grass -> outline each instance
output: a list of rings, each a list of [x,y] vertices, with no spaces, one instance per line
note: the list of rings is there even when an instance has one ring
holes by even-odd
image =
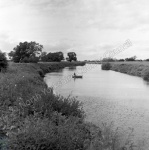
[[[149,62],[144,62],[146,61],[141,62],[137,62],[138,61],[134,62],[110,62],[111,67],[110,70],[116,71],[118,72],[125,73],[130,75],[142,77],[144,80],[149,81]]]
[[[79,65],[85,64],[81,62],[75,63],[68,63],[64,62],[62,63],[49,63],[27,64],[20,64],[10,63],[7,72],[0,74],[0,108],[0,136],[3,140],[0,140],[0,149],[19,150],[24,150],[28,149],[33,150],[89,150],[94,150],[98,149],[103,150],[122,150],[125,146],[130,147],[131,142],[127,143],[121,142],[121,136],[117,130],[112,129],[111,125],[102,124],[104,126],[100,128],[91,123],[85,122],[84,119],[85,115],[80,102],[74,98],[65,98],[61,96],[54,95],[52,89],[48,88],[46,84],[43,81],[43,77],[45,73],[68,66]]]

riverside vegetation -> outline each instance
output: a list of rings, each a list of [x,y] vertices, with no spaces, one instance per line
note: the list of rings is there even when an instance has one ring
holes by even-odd
[[[98,127],[91,123],[85,121],[85,114],[82,108],[82,104],[78,100],[74,98],[65,98],[59,95],[54,95],[52,89],[48,88],[46,84],[43,81],[44,74],[52,71],[56,69],[60,69],[69,66],[80,65],[84,65],[84,62],[62,62],[58,63],[36,63],[38,64],[30,63],[10,63],[6,72],[1,72],[0,75],[0,119],[0,149],[17,150],[128,150],[133,149],[134,144],[131,138],[131,133],[126,140],[121,134],[118,129],[114,129],[112,125],[103,124],[103,127]]]
[[[130,75],[142,77],[144,80],[149,81],[149,62],[141,61],[143,62],[108,62],[102,63],[102,69],[105,70],[111,70],[119,72],[128,74]]]

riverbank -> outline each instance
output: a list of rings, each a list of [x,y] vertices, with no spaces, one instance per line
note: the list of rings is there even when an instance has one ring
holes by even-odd
[[[55,63],[23,64],[10,63],[8,69],[6,73],[0,73],[0,84],[1,82],[0,91],[0,143],[0,149],[21,150],[28,149],[48,149],[46,150],[59,149],[64,150],[80,148],[84,146],[84,141],[91,137],[85,131],[89,132],[88,125],[83,121],[84,115],[81,105],[76,99],[64,98],[63,97],[54,95],[52,89],[49,89],[43,81],[43,77],[45,73],[58,69],[69,66],[84,65],[84,62],[74,63],[65,63]]]
[[[41,70],[44,74],[52,72],[52,71],[62,69],[66,67],[77,66],[83,66],[87,63],[84,62],[79,61],[75,62],[41,62],[37,64],[36,64]]]
[[[111,70],[127,74],[135,76],[141,77],[145,80],[149,81],[149,62],[110,62],[110,67],[109,65],[108,70]],[[107,63],[102,63],[105,64]]]
[[[48,88],[46,84],[43,81],[44,74],[48,72],[68,66],[78,65],[82,65],[85,63],[78,63],[50,63],[28,64],[23,64],[10,63],[7,72],[0,74],[0,84],[1,82],[0,91],[0,134],[0,149],[20,150],[29,149],[31,150],[36,149],[40,150],[41,149],[51,150],[55,149],[60,150],[78,150],[76,149],[85,150],[90,149],[94,150],[99,147],[103,149],[108,148],[114,150],[112,147],[116,147],[117,150],[125,143],[119,143],[120,136],[114,136],[112,135],[118,131],[111,130],[113,129],[105,125],[101,128],[98,127],[91,123],[85,121],[84,119],[85,115],[80,102],[74,98],[63,98],[62,96],[54,95],[52,89]]]

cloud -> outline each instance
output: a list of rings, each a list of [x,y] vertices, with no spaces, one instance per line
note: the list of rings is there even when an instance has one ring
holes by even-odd
[[[45,45],[44,46],[44,50],[48,52],[52,52],[63,51],[61,52],[67,53],[67,50],[71,48],[72,46],[65,43],[57,43],[55,44],[51,45],[53,44]]]
[[[146,46],[146,50],[148,46],[149,32],[149,11],[148,7],[149,1],[147,0],[102,0],[34,0],[6,0],[4,1],[0,0],[0,42],[0,48],[5,49],[13,49],[14,45],[24,41],[34,41],[38,42],[44,46],[46,51],[62,51],[66,53],[71,50],[76,51],[80,58],[81,59],[85,59],[86,57],[95,58],[103,53],[108,50],[122,43],[128,39],[135,41],[145,41],[142,43],[140,42],[136,43],[134,42],[134,46],[136,50],[128,51],[124,55],[132,55],[132,52],[139,54],[141,48],[145,49],[142,44]],[[142,51],[147,54],[147,51]]]
[[[12,49],[13,51],[13,49],[17,44],[18,43],[14,41],[13,38],[10,37],[8,33],[0,33],[0,50],[2,50],[4,52],[10,52]]]

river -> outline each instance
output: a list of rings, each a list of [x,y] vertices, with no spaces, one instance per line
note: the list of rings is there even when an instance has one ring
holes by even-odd
[[[141,78],[124,74],[118,72],[110,71],[105,71],[101,70],[101,66],[100,64],[93,67],[88,64],[85,66],[69,67],[50,73],[46,74],[45,81],[49,87],[56,84],[60,81],[66,78],[70,75],[74,75],[74,72],[79,73],[79,75],[83,75],[82,79],[72,79],[67,82],[56,88],[55,92],[64,96],[65,97],[69,96],[73,96],[80,100],[83,104],[83,107],[86,113],[86,120],[94,123],[100,126],[104,122],[111,123],[109,122],[113,121],[115,127],[121,127],[125,133],[130,128],[134,128],[134,133],[138,139],[145,139],[149,138],[149,84]],[[91,68],[85,73],[82,73],[85,67]]]

